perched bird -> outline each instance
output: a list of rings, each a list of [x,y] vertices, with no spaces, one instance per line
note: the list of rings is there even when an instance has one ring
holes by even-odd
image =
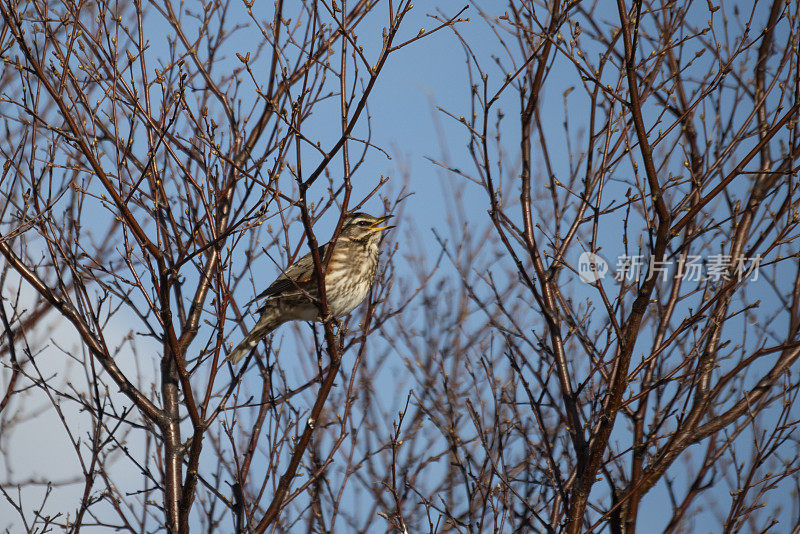
[[[374,217],[365,213],[353,213],[346,218],[332,252],[325,277],[325,291],[330,314],[335,318],[346,315],[356,308],[366,296],[374,281],[377,270],[379,254],[379,245],[383,231],[392,227],[383,225],[391,216]],[[290,266],[263,292],[256,299],[268,298],[260,310],[261,316],[256,324],[234,350],[226,358],[234,364],[241,360],[265,337],[283,323],[291,320],[321,321],[318,305],[318,284],[312,254],[308,253]],[[318,247],[320,258],[324,263],[329,243]]]

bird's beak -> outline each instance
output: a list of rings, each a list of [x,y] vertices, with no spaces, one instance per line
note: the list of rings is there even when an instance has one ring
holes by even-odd
[[[389,220],[393,215],[384,215],[386,216],[379,217],[371,228],[372,231],[377,232],[395,227],[392,225],[387,225],[379,226]]]

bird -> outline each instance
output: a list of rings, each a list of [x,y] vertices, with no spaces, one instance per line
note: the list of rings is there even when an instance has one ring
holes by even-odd
[[[377,217],[361,212],[349,214],[344,220],[340,234],[333,248],[325,277],[325,291],[329,312],[332,317],[341,317],[350,313],[363,301],[373,284],[376,276],[379,258],[379,245],[384,231],[394,226],[384,224],[392,215]],[[318,303],[318,283],[312,254],[309,252],[290,266],[264,291],[253,300],[267,299],[259,309],[260,318],[240,343],[227,356],[228,361],[235,365],[255,348],[261,340],[283,323],[296,320],[309,321],[321,321]],[[330,242],[318,247],[320,259],[324,262]]]

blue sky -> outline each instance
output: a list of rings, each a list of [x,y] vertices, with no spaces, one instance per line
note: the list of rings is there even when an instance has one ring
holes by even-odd
[[[432,229],[445,230],[454,193],[461,195],[466,222],[465,235],[477,234],[488,222],[486,193],[478,186],[449,174],[426,159],[443,159],[468,172],[473,168],[465,150],[468,139],[464,127],[436,109],[438,105],[457,116],[469,114],[469,96],[465,50],[450,30],[445,29],[392,54],[373,92],[367,107],[372,126],[372,142],[387,152],[391,158],[373,149],[353,179],[355,200],[373,188],[381,176],[391,177],[385,192],[398,192],[404,185],[412,194],[403,203],[403,218],[393,237],[399,244],[398,276],[408,275],[413,264],[411,241],[433,254],[439,249]],[[557,175],[567,173],[569,156],[562,125],[566,101],[572,133],[584,128],[588,111],[577,74],[563,58],[549,75],[540,105],[543,125],[551,136],[550,155]],[[499,87],[503,80],[499,69],[491,64],[491,56],[505,54],[473,6],[462,15],[471,19],[457,26],[487,67],[491,87]],[[382,392],[381,402],[387,414],[395,413],[404,404],[411,381],[406,382],[404,354],[390,352],[376,388]],[[33,472],[53,474],[55,467],[42,467],[44,457],[52,460],[61,457],[49,448],[48,429],[58,427],[52,420],[42,418],[26,437],[20,432],[15,439],[32,441],[35,445],[25,449]],[[498,105],[506,114],[503,130],[507,160],[505,179],[513,181],[518,160],[518,102],[512,90]],[[339,134],[338,109],[333,100],[307,123],[322,143],[333,141]],[[667,490],[660,484],[647,497],[641,519],[648,524],[662,524],[670,512],[663,506]],[[244,32],[229,45],[227,59],[220,63],[222,69],[240,66],[233,52],[256,54],[259,32]],[[375,58],[381,18],[386,8],[380,6],[366,22],[360,39],[370,60]],[[422,1],[407,17],[399,41],[417,34],[420,28],[432,29],[435,25]],[[153,58],[169,54],[163,37],[173,32],[153,14],[149,28]],[[612,221],[610,227],[603,227],[601,239],[612,267],[619,245],[619,221]],[[262,256],[251,266],[255,285],[265,284],[279,272],[271,261]],[[301,361],[287,367],[298,379],[314,372],[316,363]],[[243,110],[254,101],[253,87],[246,82],[240,91]],[[575,281],[570,286],[576,300],[594,295],[588,288]],[[455,14],[465,3],[444,1],[439,4],[444,14]],[[332,214],[320,220],[318,239],[327,240]],[[53,499],[52,508],[59,511],[60,503],[75,503],[68,490]],[[621,196],[627,186],[624,182],[608,187],[608,197]],[[272,2],[255,5],[256,16],[268,18]],[[324,180],[320,180],[310,194],[319,197],[326,195]],[[379,212],[383,207],[376,197],[366,205],[366,211]],[[623,442],[627,434],[621,419],[615,438]],[[708,15],[700,5],[694,15],[700,25]],[[287,344],[282,351],[284,355],[305,349]],[[333,176],[342,169],[338,158],[329,167]],[[746,184],[731,186],[736,195],[746,193]],[[233,17],[245,17],[240,5],[231,11]],[[657,120],[653,109],[647,109],[646,122]],[[212,470],[213,456],[207,456],[202,466]],[[8,518],[6,502],[0,502],[0,515]],[[542,162],[534,156],[534,169],[541,174]],[[244,304],[252,295],[240,293],[235,296]],[[536,196],[545,194],[541,183],[536,183]],[[781,306],[766,293],[769,307]],[[578,87],[569,97],[562,96],[568,87]],[[364,115],[355,135],[364,133]],[[155,373],[156,365],[144,369],[143,374]],[[127,325],[118,324],[120,336],[126,332]],[[58,353],[52,352],[54,369],[58,364]],[[237,330],[227,339],[234,342],[240,334]],[[253,388],[259,387],[254,377],[248,377]],[[301,334],[309,332],[305,325],[299,325]],[[440,297],[445,302],[450,296],[444,292]],[[375,353],[388,349],[377,345]],[[361,151],[353,142],[353,153]],[[730,498],[720,493],[721,502]],[[573,138],[573,149],[580,151]],[[597,314],[598,324],[605,319]],[[577,259],[577,249],[571,260]]]

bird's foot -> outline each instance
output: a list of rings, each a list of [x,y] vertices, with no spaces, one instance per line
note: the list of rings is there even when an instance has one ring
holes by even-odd
[[[323,323],[328,322],[334,326],[337,330],[341,330],[343,326],[343,322],[337,317],[336,317],[329,314],[324,317],[320,319]]]

